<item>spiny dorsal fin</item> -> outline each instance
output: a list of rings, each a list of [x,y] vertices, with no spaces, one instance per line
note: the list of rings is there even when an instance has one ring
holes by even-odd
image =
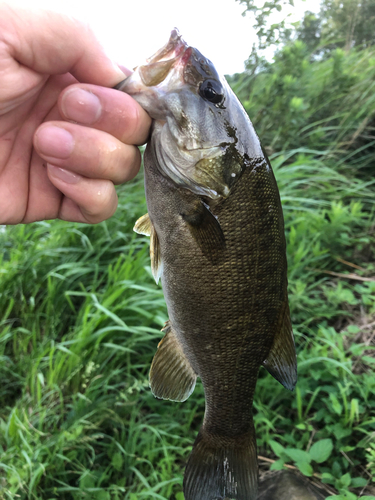
[[[157,234],[153,225],[151,223],[150,246],[151,269],[155,280],[157,284],[162,274],[163,267],[162,263],[160,247],[159,240]]]
[[[148,236],[150,237],[152,224],[148,214],[147,212],[146,214],[139,218],[136,222],[133,229],[136,233]]]
[[[209,209],[203,202],[199,201],[192,209],[190,212],[185,212],[180,214],[183,219],[187,222],[190,231],[193,237],[199,246],[203,254],[213,263],[217,263],[218,259],[221,254],[221,251],[225,249],[225,237],[219,222]]]
[[[289,390],[293,390],[297,381],[297,366],[295,348],[290,316],[289,306],[286,304],[283,321],[281,327],[275,337],[273,345],[267,358],[263,363],[263,365],[273,377]]]
[[[162,331],[166,332],[164,337],[159,344],[151,366],[150,375],[150,386],[153,394],[158,398],[181,402],[186,400],[194,390],[197,377],[185,355],[168,321],[166,326]]]

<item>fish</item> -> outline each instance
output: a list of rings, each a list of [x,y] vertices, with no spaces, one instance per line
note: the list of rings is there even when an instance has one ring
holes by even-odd
[[[278,189],[271,165],[247,114],[224,77],[220,76],[211,61],[184,41],[178,31],[174,28],[167,43],[116,88],[132,96],[153,118],[151,134],[144,154],[145,189],[148,212],[135,223],[134,231],[150,236],[151,269],[156,281],[161,280],[169,317],[150,369],[149,382],[154,397],[175,401],[184,401],[192,394],[198,376],[203,384],[205,396],[204,419],[187,462],[183,484],[185,500],[217,500],[222,499],[253,500],[257,498],[258,471],[256,439],[252,411],[253,401],[258,375],[261,365],[287,389],[293,390],[297,380],[296,355],[288,302],[286,246],[282,208]]]

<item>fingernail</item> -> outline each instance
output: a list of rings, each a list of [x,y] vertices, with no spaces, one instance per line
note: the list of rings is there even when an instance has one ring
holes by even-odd
[[[65,93],[62,98],[61,105],[63,113],[67,119],[86,125],[91,124],[97,121],[101,115],[102,109],[101,103],[98,97],[94,94],[86,90],[78,88],[72,88]]]
[[[65,129],[50,125],[52,126],[45,126],[38,131],[35,138],[36,145],[40,152],[46,156],[50,156],[55,158],[64,159],[68,158],[72,153],[74,146],[74,141],[72,135]]]
[[[47,165],[48,173],[53,177],[57,178],[62,181],[69,184],[75,184],[79,182],[82,178],[83,177],[79,175],[67,170],[47,163]]]
[[[118,62],[118,66],[124,75],[126,77],[130,76],[133,72],[132,70],[119,63]]]
[[[123,79],[129,74],[126,72],[130,70],[115,62],[111,59],[110,55],[107,54],[107,56],[111,61],[114,72],[118,75],[118,78]],[[125,73],[124,69],[124,67],[126,71]]]

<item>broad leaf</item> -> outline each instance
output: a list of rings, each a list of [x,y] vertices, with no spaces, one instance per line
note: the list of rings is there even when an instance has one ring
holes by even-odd
[[[314,443],[309,451],[310,458],[316,462],[321,463],[327,460],[330,456],[333,450],[333,444],[331,439],[323,439]]]

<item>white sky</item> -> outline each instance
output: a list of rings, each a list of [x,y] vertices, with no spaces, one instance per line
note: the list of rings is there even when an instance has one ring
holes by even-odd
[[[31,7],[41,7],[60,11],[83,19],[91,25],[104,46],[115,61],[131,68],[140,64],[166,43],[172,28],[177,27],[188,44],[195,47],[213,62],[219,73],[230,74],[243,71],[245,61],[249,55],[256,37],[250,16],[242,17],[244,7],[233,0],[63,0],[8,0],[8,3]],[[292,15],[291,21],[302,19],[304,10],[318,11],[320,2],[316,0],[295,0],[295,7],[288,10]],[[286,15],[282,13],[278,21]]]

